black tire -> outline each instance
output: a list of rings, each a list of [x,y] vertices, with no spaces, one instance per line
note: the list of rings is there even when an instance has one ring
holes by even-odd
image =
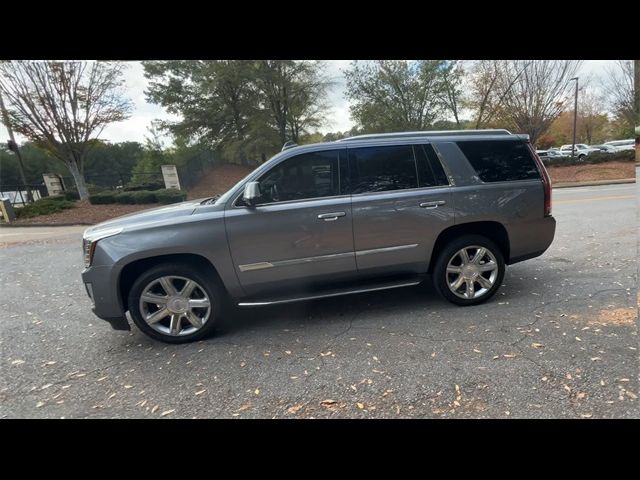
[[[225,297],[215,276],[192,265],[180,263],[164,263],[153,267],[143,273],[136,279],[131,288],[128,295],[127,303],[131,317],[138,328],[149,337],[163,342],[175,344],[186,343],[200,340],[213,332],[217,326]],[[210,301],[211,309],[208,318],[200,328],[192,333],[176,336],[160,332],[151,327],[144,319],[140,310],[140,298],[146,286],[155,280],[165,276],[183,277],[195,281],[208,297]],[[186,318],[181,321],[186,323]]]
[[[503,255],[501,251],[493,241],[481,235],[469,234],[457,238],[449,242],[439,253],[434,266],[433,273],[433,282],[436,289],[441,296],[447,300],[457,305],[464,306],[475,305],[486,301],[494,295],[502,283],[505,272],[505,264]],[[453,293],[449,287],[448,282],[447,266],[449,262],[456,253],[462,249],[471,246],[478,246],[486,248],[495,257],[497,265],[497,276],[491,288],[479,297],[468,299],[462,298]]]
[[[578,156],[578,161],[583,162],[585,159],[586,155],[582,155]]]

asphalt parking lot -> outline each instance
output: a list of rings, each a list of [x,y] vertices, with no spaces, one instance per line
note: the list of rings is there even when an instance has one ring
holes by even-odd
[[[108,417],[181,418],[306,418],[310,417],[461,418],[605,418],[638,417],[637,256],[637,186],[630,184],[554,190],[554,215],[558,222],[555,243],[542,257],[508,267],[502,290],[489,303],[469,308],[455,307],[438,298],[430,285],[276,307],[242,310],[221,334],[195,344],[171,346],[152,341],[136,330],[120,333],[93,316],[79,276],[82,265],[80,226],[48,230],[0,228],[0,418],[104,418]]]

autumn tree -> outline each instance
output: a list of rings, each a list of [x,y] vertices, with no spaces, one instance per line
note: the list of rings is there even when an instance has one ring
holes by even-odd
[[[9,120],[14,130],[50,153],[65,164],[72,175],[81,199],[88,199],[88,191],[85,183],[84,168],[87,155],[106,126],[127,119],[133,105],[123,95],[123,64],[114,62],[58,61],[12,61],[0,63],[0,88],[8,104]]]

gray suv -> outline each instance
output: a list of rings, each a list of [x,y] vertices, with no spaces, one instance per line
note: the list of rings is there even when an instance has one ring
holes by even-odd
[[[187,202],[114,219],[87,229],[83,239],[85,270],[81,273],[96,316],[108,321],[114,329],[131,329],[126,313],[141,330],[153,338],[172,343],[195,341],[211,332],[224,314],[236,308],[261,306],[415,285],[429,274],[439,294],[454,304],[467,306],[488,300],[501,285],[506,265],[541,255],[552,244],[556,223],[551,214],[551,186],[547,171],[524,135],[515,135],[505,130],[480,130],[476,131],[416,132],[357,136],[333,142],[285,148],[220,197]]]

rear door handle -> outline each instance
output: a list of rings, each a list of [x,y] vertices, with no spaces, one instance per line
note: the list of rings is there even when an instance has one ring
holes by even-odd
[[[423,208],[432,209],[436,208],[441,205],[445,205],[447,201],[441,200],[439,201],[435,201],[420,203],[419,207]]]
[[[344,212],[333,212],[331,213],[319,214],[317,218],[326,221],[334,221],[341,217],[345,216],[347,214]]]

